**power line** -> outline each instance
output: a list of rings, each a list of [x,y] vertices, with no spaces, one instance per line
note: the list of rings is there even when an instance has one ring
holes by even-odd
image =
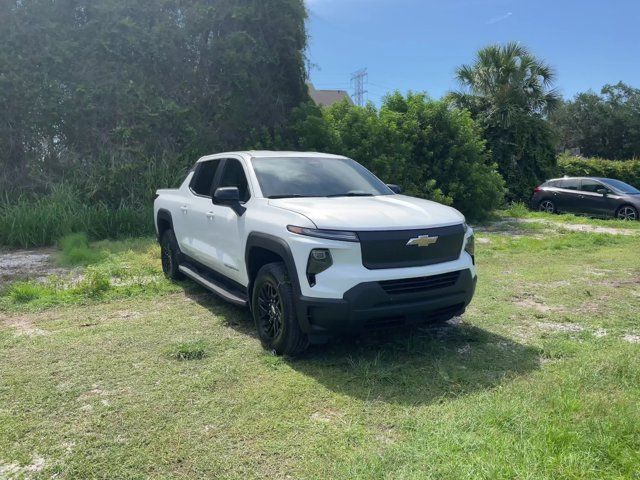
[[[353,73],[351,77],[351,84],[354,89],[353,95],[355,104],[362,107],[365,103],[365,94],[368,92],[365,89],[365,83],[368,78],[367,68],[363,68]]]

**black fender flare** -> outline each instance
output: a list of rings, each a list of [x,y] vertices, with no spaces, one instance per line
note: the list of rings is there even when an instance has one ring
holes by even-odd
[[[245,250],[245,264],[248,275],[250,272],[249,268],[251,251],[255,246],[275,253],[283,259],[289,275],[295,293],[298,298],[301,296],[301,289],[294,258],[290,248],[286,241],[281,238],[269,234],[258,232],[253,232],[248,235]],[[253,279],[249,277],[249,282],[247,289],[249,296],[252,289]]]
[[[173,230],[173,225],[171,212],[166,209],[159,209],[157,214],[156,221],[156,236],[158,241],[160,241],[161,233],[159,227],[160,219],[169,223],[171,229]]]

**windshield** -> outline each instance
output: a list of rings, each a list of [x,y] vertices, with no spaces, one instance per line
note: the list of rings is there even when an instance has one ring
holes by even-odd
[[[330,158],[253,158],[252,163],[263,194],[266,198],[311,197],[368,196],[394,194],[391,190],[368,170],[356,162],[350,159]]]
[[[623,193],[628,194],[640,194],[640,190],[639,190],[628,184],[624,182],[618,180],[612,179],[603,179],[602,181],[606,184]]]

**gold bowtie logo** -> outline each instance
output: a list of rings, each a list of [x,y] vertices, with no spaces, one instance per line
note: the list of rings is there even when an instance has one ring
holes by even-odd
[[[417,237],[411,238],[406,244],[407,246],[411,246],[426,247],[436,243],[439,237],[435,236],[436,237],[431,237],[428,235],[421,235]]]

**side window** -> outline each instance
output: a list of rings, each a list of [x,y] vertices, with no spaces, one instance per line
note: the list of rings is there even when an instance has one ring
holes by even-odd
[[[197,163],[194,175],[190,183],[190,188],[194,194],[209,197],[211,197],[211,190],[213,181],[217,170],[220,164],[220,159],[212,160]]]
[[[233,159],[227,159],[219,184],[216,187],[236,187],[239,189],[240,197],[240,201],[245,202],[249,200],[250,196],[247,179],[240,161]]]
[[[580,184],[580,180],[578,179],[565,179],[561,181],[561,183],[560,188],[572,190],[579,190]]]
[[[582,180],[581,189],[583,191],[589,192],[596,193],[598,189],[601,189],[606,188],[601,184],[593,180],[585,179],[586,180]]]

